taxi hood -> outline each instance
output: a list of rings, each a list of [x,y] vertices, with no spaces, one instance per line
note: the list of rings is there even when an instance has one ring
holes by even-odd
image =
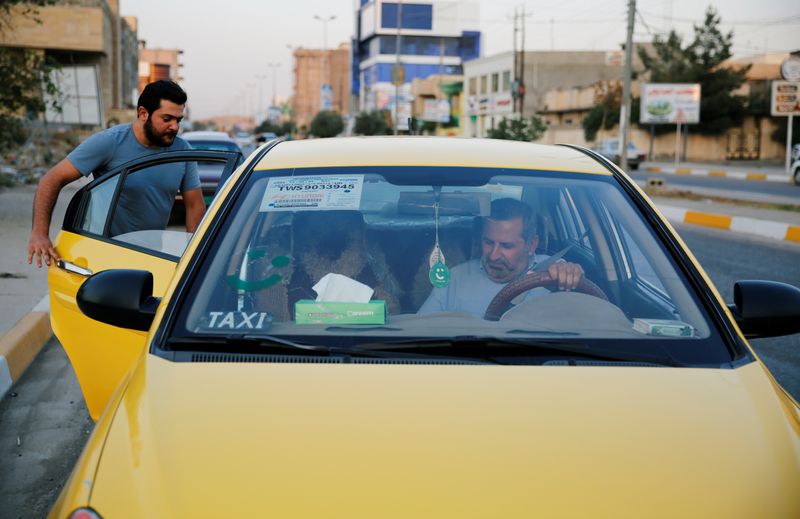
[[[307,364],[173,363],[149,354],[134,374],[113,419],[93,485],[90,504],[105,517],[181,516],[186,517],[512,517],[620,517],[796,517],[800,516],[800,431],[796,408],[781,398],[760,364],[754,362],[737,369],[687,369],[683,368]]]

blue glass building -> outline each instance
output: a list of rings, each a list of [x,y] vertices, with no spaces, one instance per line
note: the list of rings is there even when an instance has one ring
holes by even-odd
[[[463,74],[463,62],[480,57],[481,51],[481,34],[477,30],[479,14],[477,2],[468,2],[429,0],[425,2],[416,2],[373,0],[359,0],[355,22],[354,39],[352,47],[352,95],[359,100],[356,105],[360,110],[393,109],[395,94],[399,93],[401,103],[409,100],[410,83],[417,78],[423,79],[436,74],[457,75]],[[395,74],[399,74],[403,84],[397,90],[394,81]],[[399,44],[399,66],[397,61]]]

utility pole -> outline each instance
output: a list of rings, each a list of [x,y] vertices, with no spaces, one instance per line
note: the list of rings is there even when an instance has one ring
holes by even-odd
[[[396,54],[395,75],[394,79],[395,83],[394,114],[393,134],[398,136],[399,114],[399,108],[400,98],[399,94],[400,88],[401,66],[400,58],[401,36],[402,14],[402,0],[398,0],[397,7],[397,21],[396,44]]]
[[[623,80],[623,93],[620,111],[620,134],[619,138],[620,148],[619,147],[620,167],[626,172],[628,168],[627,154],[631,98],[632,57],[633,47],[633,37],[635,14],[635,0],[628,0],[628,17],[627,32],[625,48],[625,60]]]
[[[521,30],[520,75],[520,119],[524,119],[524,99],[526,91],[524,76],[525,72],[525,20],[526,16],[525,11],[525,7],[524,3],[521,7],[521,16],[520,20]]]
[[[520,77],[519,75],[518,60],[517,39],[518,9],[515,5],[514,12],[514,16],[513,21],[514,25],[513,30],[513,81],[514,91],[512,92],[513,104],[513,112],[517,114],[519,103],[519,85]]]
[[[265,119],[264,115],[263,106],[263,80],[267,77],[264,73],[256,76],[258,80],[259,89],[259,93],[258,95],[259,99],[258,104],[258,114],[256,120],[256,127]]]
[[[276,70],[280,65],[281,63],[273,62],[266,64],[268,68],[272,69],[272,77],[273,81],[272,90],[271,106],[276,106]]]

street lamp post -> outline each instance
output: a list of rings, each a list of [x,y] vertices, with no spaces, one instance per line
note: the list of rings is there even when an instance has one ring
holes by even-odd
[[[277,69],[281,63],[273,62],[266,64],[268,68],[272,69],[272,77],[273,81],[272,90],[271,106],[276,106],[276,78],[277,74],[275,69]]]
[[[333,15],[326,17],[321,17],[318,15],[314,15],[314,19],[323,22],[323,75],[322,88],[326,90],[326,96],[330,86],[327,45],[327,23],[335,19],[337,15]],[[322,106],[322,98],[320,98],[320,109],[326,109],[331,107]]]
[[[267,77],[264,73],[256,76],[258,80],[259,87],[259,91],[258,112],[256,126],[263,122],[264,117],[263,104],[263,80]]]

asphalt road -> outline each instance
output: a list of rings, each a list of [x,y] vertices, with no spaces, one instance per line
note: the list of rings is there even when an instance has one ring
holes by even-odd
[[[83,401],[77,381],[60,344],[54,338],[45,347],[29,369],[12,389],[14,393],[0,402],[0,519],[35,518],[45,516],[64,484],[93,426]],[[723,231],[680,225],[678,231],[697,257],[727,302],[732,300],[733,283],[740,279],[771,279],[800,286],[800,245],[747,237]],[[796,399],[800,399],[800,334],[794,336],[750,341],[754,348],[779,381]]]
[[[792,243],[745,236],[726,231],[695,227],[683,224],[674,226],[692,251],[726,302],[733,303],[733,287],[736,280],[759,279],[784,282],[800,287],[800,245]],[[800,333],[792,336],[753,340],[749,343],[782,385],[796,400],[800,401]]]
[[[634,180],[645,181],[650,178],[659,178],[666,181],[667,186],[673,189],[688,188],[697,188],[718,191],[730,191],[733,198],[758,199],[759,195],[769,197],[777,197],[786,198],[800,204],[800,186],[789,183],[766,181],[746,180],[726,178],[658,173],[650,173],[640,170],[633,170],[628,173]]]

